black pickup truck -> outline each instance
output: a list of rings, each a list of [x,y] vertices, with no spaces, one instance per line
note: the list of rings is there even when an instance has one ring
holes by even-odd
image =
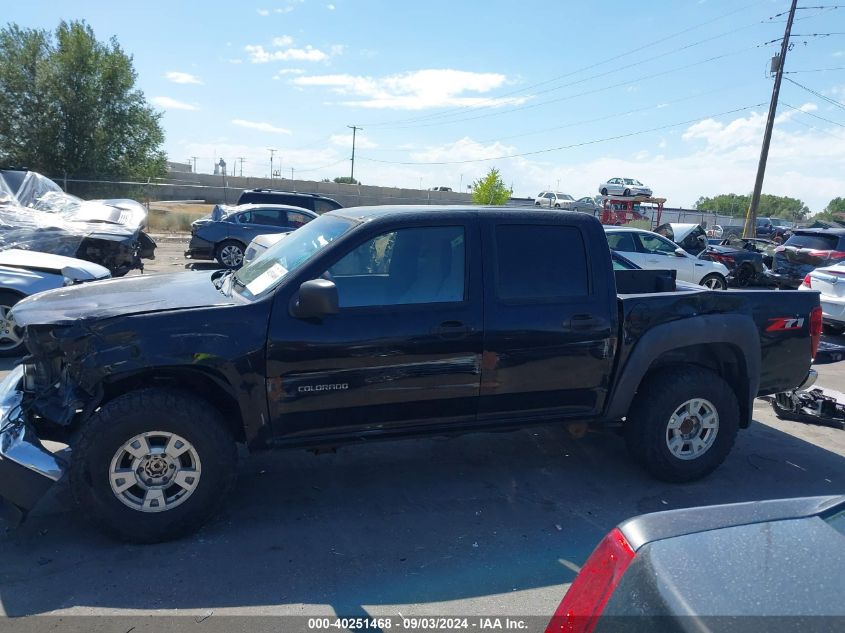
[[[237,442],[253,450],[271,447],[329,448],[353,441],[519,428],[536,423],[612,425],[623,433],[633,457],[654,476],[673,483],[696,479],[713,471],[730,452],[739,428],[750,425],[754,397],[794,388],[807,379],[822,325],[817,293],[714,291],[695,286],[677,290],[670,271],[615,270],[602,227],[593,217],[578,213],[459,207],[362,207],[329,212],[298,229],[241,271],[192,272],[109,281],[47,292],[19,302],[12,313],[30,353],[0,386],[0,494],[20,518],[54,482],[67,475],[75,503],[99,526],[129,540],[153,542],[187,533],[204,523],[235,482]],[[65,441],[71,450],[52,454],[41,439]]]

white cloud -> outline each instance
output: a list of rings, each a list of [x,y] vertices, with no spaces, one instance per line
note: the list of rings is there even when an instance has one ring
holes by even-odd
[[[164,96],[158,96],[151,99],[151,100],[154,105],[167,110],[182,110],[195,111],[199,109],[197,106],[176,100],[170,97]]]
[[[841,57],[845,56],[845,50],[841,50],[833,53],[833,57]]]
[[[174,83],[181,84],[202,84],[203,82],[196,76],[189,73],[174,71],[170,71],[165,74],[165,78]]]
[[[232,58],[227,61],[231,64],[239,64],[243,63],[243,60],[238,58]]]
[[[329,141],[333,144],[338,146],[351,148],[352,146],[353,135],[351,134],[338,134],[330,136]],[[355,138],[355,143],[356,149],[368,149],[378,147],[378,144],[372,141],[367,137],[361,134],[357,134]]]
[[[342,101],[342,105],[370,108],[389,108],[415,110],[447,106],[497,106],[522,104],[528,97],[500,98],[491,98],[463,96],[465,92],[476,93],[486,93],[505,84],[507,79],[505,75],[494,73],[480,73],[450,69],[426,69],[377,78],[344,74],[298,77],[291,82],[298,86],[316,86],[327,87],[337,94],[364,98],[348,101]]]
[[[305,61],[316,62],[323,61],[329,58],[328,54],[307,44],[304,48],[288,48],[283,50],[269,51],[260,45],[247,45],[244,50],[249,54],[251,62],[255,64],[276,61]]]
[[[687,141],[696,140],[704,140],[708,147],[723,149],[737,147],[761,141],[766,119],[766,113],[752,111],[747,117],[740,117],[726,124],[715,120],[711,118],[703,120],[692,125],[683,133],[682,139]],[[796,114],[794,110],[787,110],[776,116],[775,123],[784,123]],[[807,103],[800,106],[799,110],[807,112],[816,110],[817,106],[812,103]]]
[[[325,6],[327,7],[326,8],[331,11],[334,11],[336,8],[334,4],[329,4]]]
[[[300,68],[285,68],[277,71],[273,77],[274,80],[278,80],[288,75],[300,75],[305,73],[305,70]]]
[[[293,44],[294,41],[292,37],[288,35],[284,35],[282,36],[276,37],[272,40],[273,46],[278,47],[287,47]]]
[[[257,9],[257,13],[261,16],[265,17],[270,15],[270,11],[267,9]]]
[[[237,126],[264,132],[286,134],[292,134],[289,129],[278,127],[266,122],[257,122],[240,119],[232,119],[232,124]]]

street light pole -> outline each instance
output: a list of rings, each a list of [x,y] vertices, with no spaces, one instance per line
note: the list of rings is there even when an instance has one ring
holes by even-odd
[[[273,160],[275,152],[279,150],[272,148],[267,148],[270,153],[270,178],[272,181],[274,172],[273,169]]]
[[[788,51],[790,35],[797,4],[797,0],[792,0],[784,36],[782,42],[778,66],[775,78],[761,150],[755,184],[745,222],[743,237],[752,238],[756,236],[756,219],[762,188],[773,127],[775,118],[786,55]]]

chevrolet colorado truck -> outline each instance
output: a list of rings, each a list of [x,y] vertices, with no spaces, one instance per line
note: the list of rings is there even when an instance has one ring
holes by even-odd
[[[677,284],[671,271],[616,270],[600,222],[586,214],[522,209],[442,207],[361,207],[327,212],[291,234],[243,269],[136,277],[50,291],[20,301],[11,313],[30,353],[0,386],[0,497],[20,519],[57,480],[67,477],[74,502],[99,526],[129,541],[156,542],[189,533],[207,520],[234,484],[238,442],[253,450],[275,447],[329,448],[354,441],[516,429],[538,423],[610,425],[622,433],[634,459],[656,478],[679,483],[708,475],[727,457],[739,429],[750,425],[753,398],[793,388],[812,378],[810,364],[823,326],[817,292],[723,291]],[[41,440],[63,441],[70,449],[49,451]]]

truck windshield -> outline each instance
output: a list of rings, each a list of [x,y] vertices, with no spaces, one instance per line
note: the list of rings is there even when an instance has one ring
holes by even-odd
[[[355,223],[350,219],[329,215],[324,215],[312,221],[293,232],[270,248],[260,257],[234,274],[232,287],[234,291],[249,297],[256,297],[269,292],[276,287],[291,273],[295,271],[322,250],[353,227]]]

